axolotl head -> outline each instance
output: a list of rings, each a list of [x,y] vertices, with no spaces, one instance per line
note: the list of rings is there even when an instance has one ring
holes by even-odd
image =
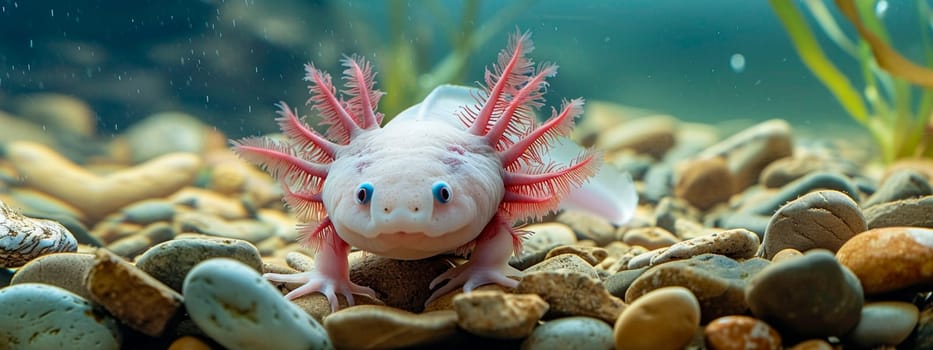
[[[409,122],[397,120],[383,128],[368,130],[357,137],[337,154],[324,184],[322,200],[338,235],[349,244],[369,252],[396,259],[419,259],[458,249],[475,240],[497,211],[504,194],[501,163],[493,148],[479,137],[445,123],[425,121]]]

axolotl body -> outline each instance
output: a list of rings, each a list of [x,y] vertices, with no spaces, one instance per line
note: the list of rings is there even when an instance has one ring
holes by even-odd
[[[345,89],[339,95],[329,75],[308,64],[306,68],[311,96],[308,102],[329,128],[323,136],[308,126],[283,102],[278,120],[287,141],[278,141],[262,136],[234,142],[234,149],[240,156],[268,170],[282,185],[285,201],[306,224],[298,226],[305,242],[317,250],[314,270],[295,274],[265,274],[270,281],[304,284],[285,295],[289,300],[313,292],[322,292],[336,311],[338,292],[352,305],[354,293],[376,297],[372,289],[350,282],[347,257],[352,246],[371,253],[395,259],[420,259],[450,252],[469,256],[469,260],[437,277],[429,288],[448,282],[433,293],[429,301],[462,285],[465,292],[488,282],[514,287],[521,272],[507,265],[510,256],[521,249],[522,230],[513,227],[517,222],[536,219],[556,209],[560,200],[594,174],[599,162],[595,152],[582,151],[568,162],[554,161],[546,154],[551,146],[570,132],[575,118],[582,113],[583,99],[568,100],[543,123],[536,121],[535,112],[543,106],[548,77],[556,75],[556,64],[536,65],[526,56],[533,48],[529,34],[514,34],[491,71],[487,69],[483,88],[470,88],[444,85],[435,89],[425,100],[398,115],[381,128],[382,115],[375,110],[382,93],[374,88],[374,76],[370,63],[357,56],[344,58]]]

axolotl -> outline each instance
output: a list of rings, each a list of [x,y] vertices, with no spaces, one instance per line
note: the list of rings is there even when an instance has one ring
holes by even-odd
[[[435,89],[422,102],[406,110],[381,127],[383,115],[375,109],[383,93],[375,89],[372,65],[360,56],[344,57],[344,89],[338,92],[330,75],[311,64],[305,65],[311,98],[307,102],[328,129],[322,135],[309,126],[283,101],[277,121],[287,139],[283,141],[261,136],[234,141],[234,149],[241,157],[264,168],[281,183],[285,201],[304,223],[298,229],[305,243],[316,249],[314,270],[293,274],[264,274],[269,281],[303,284],[285,295],[289,300],[318,291],[326,296],[334,310],[338,309],[337,293],[353,305],[353,293],[376,298],[373,290],[350,281],[347,255],[352,247],[393,259],[420,259],[451,252],[470,257],[467,262],[443,273],[430,283],[432,289],[447,281],[433,292],[429,301],[460,287],[467,292],[481,285],[493,283],[514,288],[521,272],[507,264],[511,255],[520,251],[524,232],[514,225],[536,219],[556,210],[560,200],[595,174],[600,162],[598,152],[582,149],[566,163],[548,157],[549,149],[571,132],[575,119],[583,112],[583,99],[566,100],[559,111],[552,107],[550,119],[539,123],[535,113],[544,106],[548,78],[556,74],[558,66],[548,63],[537,65],[527,56],[534,48],[528,32],[511,35],[508,47],[499,53],[497,63],[485,72],[485,84],[472,88],[444,85]]]

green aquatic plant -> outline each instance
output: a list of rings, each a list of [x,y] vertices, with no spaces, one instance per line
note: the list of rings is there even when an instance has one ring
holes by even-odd
[[[875,14],[875,1],[836,0],[836,6],[854,27],[858,35],[854,41],[849,39],[821,0],[804,0],[804,5],[830,40],[858,62],[864,87],[860,91],[855,88],[850,78],[843,74],[823,52],[802,13],[791,0],[770,0],[772,8],[784,26],[801,60],[835,97],[850,116],[869,131],[878,146],[883,161],[889,163],[897,159],[918,156],[933,157],[933,70],[915,64],[900,55],[893,49],[887,32],[880,19]],[[921,27],[921,38],[927,66],[933,66],[933,51],[927,26],[933,13],[925,0],[917,1]]]

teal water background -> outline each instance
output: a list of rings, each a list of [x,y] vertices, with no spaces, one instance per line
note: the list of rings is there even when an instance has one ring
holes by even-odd
[[[394,68],[386,62],[394,39],[410,42],[424,71],[447,55],[453,47],[445,30],[458,28],[465,2],[457,0],[430,1],[269,1],[247,0],[213,1],[56,1],[0,0],[0,109],[24,93],[49,92],[72,94],[88,101],[97,113],[100,130],[118,131],[155,112],[178,109],[193,114],[233,136],[273,131],[273,104],[281,99],[298,106],[307,98],[302,65],[310,60],[337,75],[340,54],[358,53],[375,60],[380,71]],[[780,117],[800,126],[820,129],[830,125],[858,128],[828,92],[801,63],[767,1],[721,0],[707,1],[663,0],[521,1],[489,0],[480,2],[471,29],[479,29],[508,8],[528,3],[524,9],[505,19],[487,41],[470,55],[465,84],[477,81],[515,28],[532,31],[537,48],[533,56],[538,61],[553,61],[561,65],[560,75],[551,80],[549,103],[579,96],[661,111],[686,120],[713,123],[737,119],[754,121]],[[920,57],[919,30],[930,27],[919,24],[914,1],[891,0],[884,18],[897,49],[916,60]],[[827,53],[850,77],[858,77],[857,64],[827,40],[809,19]],[[745,57],[744,71],[731,68],[729,59],[737,53]],[[401,26],[390,19],[401,12]],[[851,36],[852,29],[837,16]]]

